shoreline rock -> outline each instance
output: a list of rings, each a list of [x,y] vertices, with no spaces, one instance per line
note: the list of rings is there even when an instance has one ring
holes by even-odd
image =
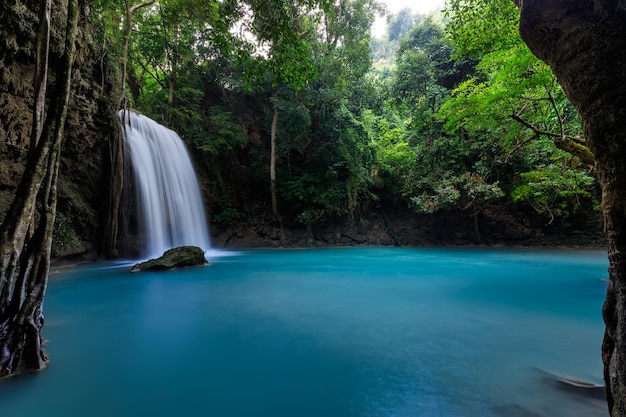
[[[146,271],[161,271],[184,268],[209,265],[209,263],[204,256],[204,252],[201,248],[194,246],[182,246],[167,250],[161,257],[136,264],[131,268],[131,272]]]

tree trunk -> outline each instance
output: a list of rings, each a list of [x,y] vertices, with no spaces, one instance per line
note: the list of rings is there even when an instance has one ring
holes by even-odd
[[[603,211],[606,231],[608,236],[609,282],[603,312],[606,327],[602,350],[602,354],[609,412],[614,417],[626,417],[626,82],[626,2],[611,0],[590,0],[575,2],[568,0],[517,0],[521,10],[520,31],[522,37],[536,55],[551,66],[565,92],[580,114],[587,142],[595,157],[598,176],[603,192]]]
[[[479,244],[483,243],[481,234],[480,229],[479,216],[479,212],[474,212],[472,215],[474,228],[476,239]]]
[[[272,206],[273,219],[278,222],[279,230],[279,240],[282,244],[285,240],[285,235],[281,216],[280,215],[278,207],[278,202],[276,184],[276,137],[279,111],[276,96],[274,96],[274,107],[271,127],[270,140],[270,145],[271,149],[270,154],[270,186]]]
[[[271,149],[270,154],[270,186],[271,192],[272,210],[273,216],[275,220],[280,222],[280,217],[278,209],[277,193],[276,188],[276,135],[278,119],[278,115],[279,113],[277,104],[275,102],[274,107],[272,121],[271,125],[270,144]]]
[[[41,137],[36,147],[30,149],[31,155],[20,184],[19,190],[0,228],[0,253],[2,257],[0,273],[0,377],[10,376],[29,370],[40,370],[46,366],[48,358],[44,351],[41,331],[44,323],[42,309],[47,284],[54,223],[56,211],[57,185],[64,126],[68,106],[78,18],[78,0],[69,0],[68,8],[65,48],[54,95],[43,125]],[[34,209],[39,209],[39,218],[35,222]],[[32,226],[35,232],[31,235],[26,233]]]
[[[42,4],[40,15],[39,27],[37,37],[37,50],[35,74],[34,86],[35,90],[35,96],[33,112],[33,120],[31,134],[30,148],[34,149],[37,145],[42,133],[44,120],[47,84],[48,64],[50,38],[51,6],[51,0],[44,0]]]

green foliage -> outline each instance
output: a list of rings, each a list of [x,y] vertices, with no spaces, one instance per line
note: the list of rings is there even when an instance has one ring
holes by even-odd
[[[521,42],[517,30],[517,24],[519,20],[519,11],[511,0],[448,0],[446,4],[445,16],[449,19],[446,29],[458,53],[465,54],[478,58],[486,53],[498,50],[503,51]]]
[[[216,224],[220,224],[229,226],[233,226],[237,224],[241,220],[241,216],[238,210],[232,207],[227,207],[213,216],[213,220]]]
[[[418,212],[427,213],[432,213],[444,209],[460,209],[469,211],[473,214],[478,213],[488,206],[493,202],[497,201],[505,195],[497,183],[489,183],[480,175],[469,173],[464,173],[458,176],[445,177],[436,181],[430,180],[423,180],[421,185],[416,188],[424,190],[420,194],[410,197],[411,204]]]
[[[281,184],[281,194],[288,201],[295,205],[297,213],[295,218],[300,222],[305,224],[318,222],[332,218],[334,216],[340,216],[347,213],[347,207],[343,205],[345,189],[339,178],[340,174],[334,167],[328,167],[323,173],[314,175],[306,172],[296,177]]]
[[[282,213],[287,220],[307,224],[336,219],[355,220],[376,204],[408,206],[420,214],[452,209],[472,216],[493,205],[506,201],[564,218],[596,203],[593,173],[587,172],[584,161],[564,151],[566,139],[585,149],[579,119],[549,68],[533,56],[517,36],[518,13],[511,0],[449,0],[446,17],[414,15],[406,11],[388,16],[388,34],[382,39],[370,40],[370,26],[384,6],[373,0],[220,0],[163,0],[136,12],[130,46],[128,82],[129,99],[137,109],[178,131],[190,147],[212,189],[212,221],[232,226],[245,217],[268,209],[269,189],[270,128],[275,107],[279,112],[276,140],[276,185]],[[102,42],[112,60],[120,56],[122,40],[119,22],[127,4],[120,0],[99,0],[93,3],[102,28]]]
[[[318,17],[315,12],[318,5],[325,9],[328,3],[309,0],[290,2],[283,0],[249,0],[244,3],[243,9],[248,8],[252,12],[251,16],[243,12],[243,19],[238,22],[246,36],[254,36],[255,40],[250,44],[248,49],[239,55],[241,65],[245,67],[244,80],[250,90],[269,81],[274,86],[279,86],[285,84],[297,89],[304,87],[316,74],[316,68],[312,64],[310,58],[312,51],[311,44],[309,40]]]
[[[245,137],[241,126],[235,119],[231,112],[220,106],[212,106],[208,111],[206,118],[206,132],[196,142],[197,148],[204,152],[217,156],[242,147],[245,143]]]
[[[511,149],[528,139],[527,127],[514,118],[520,119],[542,131],[553,132],[558,136],[582,136],[579,120],[574,108],[565,96],[550,68],[530,52],[517,33],[519,12],[510,1],[496,0],[454,0],[449,3],[448,14],[452,19],[445,30],[458,51],[480,57],[476,75],[458,86],[454,91],[453,97],[442,106],[438,116],[450,131],[481,131],[500,136],[502,141]],[[477,15],[488,16],[500,16],[494,21],[484,21],[477,25],[472,24]]]
[[[517,183],[511,195],[514,201],[527,203],[533,207],[537,212],[549,214],[551,223],[557,217],[569,218],[580,209],[582,201],[591,199],[595,179],[583,171],[572,169],[566,166],[553,164],[544,166],[537,170],[520,173]]]
[[[375,150],[378,163],[380,168],[398,178],[407,172],[414,168],[416,158],[415,149],[409,145],[405,131],[405,126],[392,126],[388,118],[379,118],[375,127],[375,138],[372,142],[372,146]]]
[[[329,3],[324,11],[322,31],[309,39],[312,50],[311,61],[316,68],[316,76],[297,92],[288,88],[274,89],[275,102],[280,112],[277,138],[278,150],[278,194],[288,211],[300,222],[309,223],[345,216],[353,218],[361,204],[369,199],[370,167],[373,159],[372,151],[369,146],[369,136],[360,116],[363,106],[369,103],[373,90],[362,80],[372,64],[368,44],[370,27],[377,6],[370,0]]]
[[[449,99],[451,89],[473,73],[473,62],[466,58],[453,61],[454,50],[444,35],[443,23],[429,16],[419,22],[401,42],[396,57],[396,68],[391,85],[391,96],[382,116],[369,118],[369,127],[375,138],[372,145],[376,151],[378,172],[385,189],[392,190],[392,200],[400,198],[420,213],[430,213],[441,210],[461,209],[473,213],[481,210],[503,195],[497,182],[489,182],[490,164],[496,157],[492,145],[483,141],[458,134],[449,134],[437,117],[440,108]]]
[[[396,105],[402,110],[412,117],[414,130],[425,131],[432,130],[432,125],[436,123],[435,116],[442,104],[448,99],[449,91],[473,73],[473,63],[465,58],[452,61],[454,50],[444,35],[443,24],[430,16],[413,28],[409,36],[402,41],[398,50],[396,61],[396,70],[392,86],[392,92]]]
[[[368,188],[370,181],[369,168],[374,157],[368,143],[368,135],[363,124],[357,116],[353,114],[345,101],[340,103],[336,110],[328,114],[324,119],[319,121],[319,129],[316,133],[316,138],[301,142],[291,141],[291,161],[297,160],[299,168],[282,175],[285,179],[279,183],[279,192],[297,219],[303,223],[316,222],[344,216],[353,217],[360,204],[367,199],[369,194]],[[285,139],[281,143],[289,143]],[[298,143],[304,146],[299,148]],[[316,140],[314,146],[312,140]]]
[[[453,0],[448,3],[447,16],[451,19],[446,29],[447,35],[459,53],[470,54],[479,59],[475,75],[459,85],[441,107],[437,115],[450,133],[485,140],[491,149],[500,149],[493,155],[491,173],[507,179],[503,187],[514,201],[530,205],[540,212],[556,216],[569,216],[585,201],[593,205],[596,198],[591,191],[594,178],[588,173],[589,153],[584,144],[580,122],[574,108],[565,96],[550,68],[530,52],[517,33],[519,12],[509,0]],[[574,153],[569,154],[556,148]]]
[[[559,132],[563,128],[563,135],[581,135],[580,123],[572,105],[566,98],[549,68],[530,53],[524,45],[519,44],[509,49],[491,52],[485,55],[477,67],[478,74],[460,85],[454,90],[452,98],[445,103],[439,111],[438,118],[445,122],[446,128],[452,132],[465,131],[482,131],[499,132],[502,142],[512,145],[528,137],[527,128],[511,117],[517,116],[545,131]]]

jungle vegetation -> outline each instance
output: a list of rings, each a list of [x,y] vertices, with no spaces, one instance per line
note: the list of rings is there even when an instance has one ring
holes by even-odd
[[[480,10],[460,6],[464,2],[451,2],[447,12],[430,16],[415,15],[408,9],[387,16],[387,32],[375,39],[369,31],[376,15],[384,12],[384,6],[374,0],[302,1],[288,4],[280,1],[210,2],[191,0],[146,1],[136,4],[120,0],[98,0],[95,15],[101,21],[100,39],[110,59],[124,63],[121,101],[179,132],[191,149],[212,193],[211,221],[222,225],[235,224],[246,217],[270,215],[276,223],[309,226],[331,221],[357,221],[374,207],[407,207],[420,214],[450,211],[475,219],[489,207],[504,207],[543,226],[566,228],[580,215],[600,208],[591,152],[586,146],[579,119],[549,67],[531,53],[516,32],[520,13],[512,2],[504,2],[496,20],[479,19]]]

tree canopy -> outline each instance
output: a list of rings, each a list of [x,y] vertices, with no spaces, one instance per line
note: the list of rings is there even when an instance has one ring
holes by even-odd
[[[215,193],[214,220],[227,223],[241,220],[264,205],[264,190],[271,191],[275,217],[281,200],[286,221],[310,226],[320,222],[359,218],[363,208],[392,204],[414,209],[416,214],[453,211],[476,220],[476,239],[481,239],[477,218],[489,208],[505,206],[534,223],[566,228],[578,215],[598,209],[592,155],[586,145],[578,116],[549,67],[531,55],[516,31],[520,13],[509,0],[450,1],[444,14],[414,15],[408,9],[387,16],[387,33],[373,40],[370,30],[375,16],[386,10],[374,0],[281,1],[199,2],[192,0],[153,1],[135,10],[129,40],[126,97],[132,106],[179,131],[198,158]],[[123,37],[114,18],[137,6],[123,0],[100,0],[99,9],[111,55],[123,52]],[[242,200],[238,189],[256,189]],[[264,174],[271,164],[272,176]]]

